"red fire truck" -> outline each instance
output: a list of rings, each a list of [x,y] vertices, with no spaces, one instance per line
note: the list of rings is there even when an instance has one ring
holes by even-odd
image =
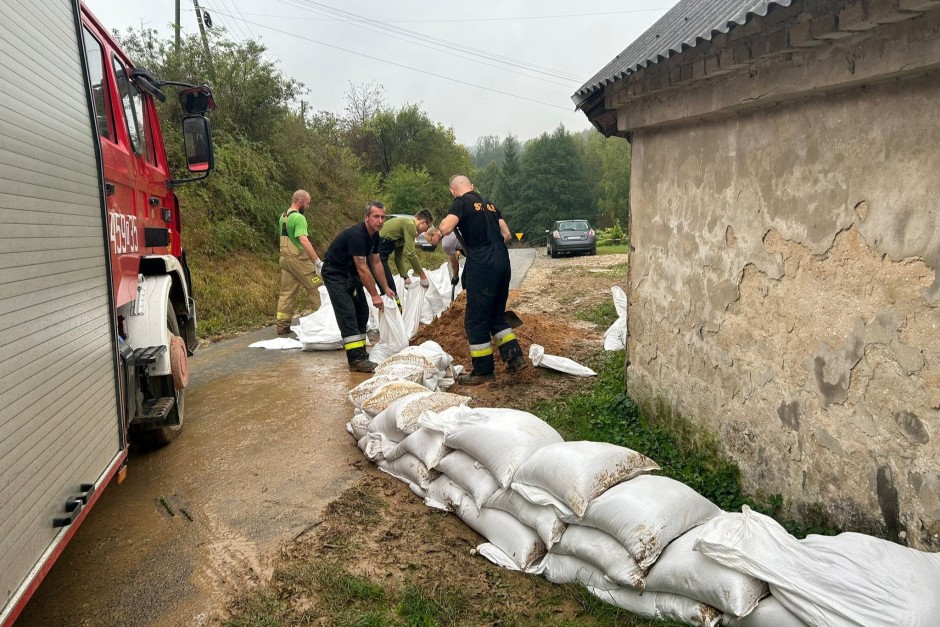
[[[0,5],[0,596],[0,626],[11,624],[109,481],[123,472],[129,438],[159,445],[174,439],[183,423],[188,358],[196,348],[196,313],[187,263],[180,238],[180,207],[173,189],[182,183],[203,178],[214,168],[209,122],[203,114],[214,107],[209,87],[161,81],[145,69],[135,68],[102,24],[77,0],[4,0]],[[187,178],[175,179],[170,172],[155,103],[177,95],[185,115],[182,122]]]

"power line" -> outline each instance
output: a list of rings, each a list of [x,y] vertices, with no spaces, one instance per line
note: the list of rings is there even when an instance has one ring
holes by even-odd
[[[477,63],[500,70],[505,71],[536,80],[563,87],[570,88],[572,85],[577,86],[583,84],[584,79],[571,79],[563,83],[545,78],[523,71],[513,69],[491,63],[449,50],[436,44],[427,45],[411,40],[406,37],[401,37],[387,32],[382,28],[368,24],[359,24],[364,28],[392,38],[411,43],[427,49],[443,52]],[[239,20],[234,15],[228,15],[234,19]],[[245,21],[243,16],[240,20]]]
[[[585,78],[548,67],[542,66],[481,50],[477,48],[454,43],[447,40],[423,34],[349,12],[334,8],[312,0],[277,0],[280,2],[315,12],[352,18],[354,22],[371,24],[386,30],[391,30],[412,38],[433,44],[460,51],[522,69],[528,70],[580,84],[584,82]]]
[[[406,19],[382,20],[386,23],[455,23],[509,21],[520,21],[569,18],[576,17],[589,17],[652,12],[661,12],[669,10],[671,7],[590,13],[551,15],[487,18],[431,19]],[[247,13],[243,15],[264,16],[276,19],[301,19],[307,21],[355,21],[346,19],[287,16],[276,16],[265,13]]]
[[[306,41],[384,63],[463,85],[539,104],[571,112],[571,107],[562,106],[476,84],[458,80],[448,76],[442,75],[363,53],[320,41],[259,23],[245,20],[249,24],[278,33],[290,36]]]

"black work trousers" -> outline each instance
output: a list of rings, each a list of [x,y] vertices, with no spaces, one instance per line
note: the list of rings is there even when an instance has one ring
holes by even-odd
[[[369,309],[364,288],[358,275],[352,276],[346,269],[336,268],[327,263],[322,270],[322,278],[330,297],[336,320],[342,336],[344,345],[348,344],[352,338],[360,336],[365,339],[369,317]]]
[[[510,274],[507,267],[505,272],[496,271],[491,281],[486,281],[478,287],[476,281],[469,281],[466,289],[467,299],[465,318],[465,329],[469,345],[477,345],[490,342],[490,337],[510,327],[505,316],[505,309],[508,298]]]

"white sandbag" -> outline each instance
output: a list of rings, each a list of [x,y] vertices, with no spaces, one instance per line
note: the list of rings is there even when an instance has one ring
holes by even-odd
[[[589,504],[581,524],[603,530],[616,538],[626,547],[641,569],[648,570],[659,555],[672,540],[694,527],[708,521],[722,512],[718,507],[686,485],[666,477],[644,475],[612,487]]]
[[[436,364],[423,350],[412,348],[403,348],[380,364],[375,370],[375,374],[396,374],[400,372],[411,372],[415,369],[420,369],[420,376],[416,379],[413,374],[403,377],[422,384],[434,391],[437,387],[437,379],[442,375]]]
[[[605,577],[604,573],[591,564],[572,555],[554,554],[549,552],[535,565],[527,570],[528,574],[541,575],[553,583],[562,584],[580,583],[588,587],[593,587],[600,590],[608,590],[617,589],[619,586]]]
[[[396,363],[388,365],[379,364],[375,372],[385,376],[391,376],[399,379],[411,381],[415,383],[423,384],[425,376],[425,369],[421,366],[416,364],[402,363]]]
[[[360,410],[357,409],[349,423],[347,423],[347,430],[358,441],[368,433],[369,433],[368,429],[372,418]]]
[[[573,524],[568,526],[560,539],[551,549],[552,553],[575,556],[598,567],[613,582],[643,591],[645,585],[644,572],[627,550],[616,538],[601,530]]]
[[[425,387],[418,383],[401,379],[393,378],[392,380],[376,388],[372,395],[361,403],[361,410],[368,415],[373,417],[384,411],[392,404],[399,399],[409,395],[428,391]]]
[[[518,569],[525,570],[546,553],[545,546],[534,531],[503,511],[487,508],[477,508],[471,498],[464,498],[455,513],[469,526],[506,554],[516,565]]]
[[[381,461],[386,459],[384,454],[384,450],[398,444],[388,440],[382,433],[372,432],[368,433],[365,447],[360,447],[365,457],[371,461],[376,462]]]
[[[429,280],[429,284],[425,294],[425,299],[423,303],[420,322],[424,324],[429,324],[440,315],[447,307],[447,303],[445,303],[441,293],[434,282]]]
[[[452,364],[453,357],[444,351],[442,347],[434,341],[428,340],[417,346],[409,346],[399,352],[399,356],[406,356],[416,354],[429,359],[438,371],[446,371],[448,367]]]
[[[760,601],[754,610],[744,617],[740,618],[727,615],[723,616],[721,624],[727,627],[806,627],[806,623],[800,620],[790,612],[776,599],[772,596],[768,596]]]
[[[504,511],[510,514],[527,526],[534,529],[549,550],[559,541],[565,531],[566,525],[558,516],[553,507],[533,504],[510,488],[499,489],[483,504],[487,507]]]
[[[566,516],[582,517],[590,501],[614,485],[660,468],[653,460],[633,450],[608,443],[588,441],[571,441],[548,445],[534,452],[530,458],[520,465],[513,477],[512,488],[536,504],[554,506]]]
[[[669,592],[701,601],[734,616],[745,616],[753,610],[760,599],[770,593],[765,582],[727,567],[694,550],[694,546],[703,528],[696,527],[677,538],[666,547],[646,576],[646,591]]]
[[[803,540],[795,539],[776,521],[745,506],[741,514],[728,514],[712,521],[702,529],[695,548],[711,558],[731,568],[768,582],[772,594],[786,609],[807,624],[840,627],[891,624],[919,627],[936,626],[940,610],[940,554],[923,552],[859,533],[844,533],[834,537],[812,535]]]
[[[429,429],[421,428],[406,437],[398,443],[393,443],[382,452],[385,459],[393,460],[405,453],[411,453],[420,460],[430,469],[435,468],[442,458],[452,451],[444,442],[444,437],[442,433]]]
[[[478,508],[501,487],[485,467],[463,451],[454,450],[443,458],[436,466],[436,470],[442,473],[459,485],[469,494]]]
[[[641,593],[630,588],[621,588],[613,590],[603,590],[598,588],[588,587],[589,591],[600,599],[644,617],[661,620],[673,620],[696,626],[715,627],[719,622],[721,615],[720,611],[703,603],[674,594],[649,592]]]
[[[406,335],[409,340],[416,335],[420,325],[420,318],[427,289],[421,286],[419,281],[413,281],[410,285],[406,285],[404,289],[404,294],[398,293],[402,303],[402,315],[403,325]]]
[[[379,388],[388,383],[401,379],[392,375],[374,375],[351,389],[348,393],[348,398],[353,405],[357,408],[361,408],[363,402],[375,393]]]
[[[563,441],[560,435],[552,427],[532,414],[517,410],[501,408],[472,408],[461,406],[440,412],[423,414],[419,421],[421,425],[443,432],[445,436],[445,442],[449,447],[464,451],[484,465],[504,489],[508,487],[517,468],[537,450],[546,445]]]
[[[436,269],[430,271],[426,270],[426,274],[430,281],[441,295],[444,302],[445,307],[449,307],[452,302],[451,296],[453,292],[454,298],[461,293],[463,289],[459,281],[456,286],[451,286],[451,269],[447,261]]]
[[[458,512],[462,503],[465,499],[473,501],[465,491],[457,484],[445,475],[439,475],[432,482],[426,491],[427,495],[425,499],[425,504],[430,507],[444,511],[451,512]]]
[[[383,460],[376,463],[379,469],[395,477],[406,483],[413,483],[419,486],[426,491],[430,486],[433,480],[438,477],[438,473],[429,470],[414,456],[407,454],[392,461]]]
[[[396,423],[399,429],[407,433],[412,433],[420,429],[420,416],[425,412],[437,413],[453,407],[463,406],[470,402],[470,397],[441,391],[437,391],[418,396],[408,403],[401,406],[396,417]]]
[[[543,346],[536,344],[531,344],[529,351],[529,357],[533,364],[533,366],[542,367],[577,376],[587,377],[588,376],[596,376],[596,372],[589,368],[580,364],[569,358],[546,354]]]
[[[270,350],[278,350],[299,349],[303,348],[303,343],[296,339],[285,337],[280,337],[272,339],[259,341],[249,344],[249,348],[262,348]]]
[[[422,392],[417,392],[398,399],[389,405],[389,407],[374,417],[370,423],[368,428],[370,432],[380,433],[393,442],[398,443],[404,440],[410,434],[398,428],[398,418],[399,414],[409,402],[433,394],[432,392],[426,390]]]
[[[366,449],[370,439],[368,434],[367,434],[361,438],[357,441],[357,445],[364,453]]]
[[[321,285],[317,288],[321,304],[317,311],[299,319],[299,324],[291,327],[300,342],[304,351],[327,350],[337,350],[342,348],[342,336],[337,323],[329,295],[326,287]]]
[[[611,289],[613,300],[618,318],[604,334],[604,348],[609,351],[616,350],[624,350],[626,346],[627,332],[627,298],[622,288],[614,285]]]
[[[510,570],[519,571],[520,569],[514,560],[496,546],[490,543],[485,543],[480,545],[475,549],[478,554],[482,556],[495,565]]]
[[[372,350],[369,355],[370,360],[379,365],[409,345],[409,336],[405,327],[404,322],[395,302],[390,298],[383,296],[383,309],[377,313],[380,340]]]

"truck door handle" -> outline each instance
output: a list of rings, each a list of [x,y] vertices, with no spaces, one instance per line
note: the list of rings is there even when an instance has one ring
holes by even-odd
[[[77,496],[68,498],[64,508],[68,515],[54,518],[52,527],[59,528],[70,525],[78,516],[83,508],[87,504],[90,497],[95,492],[96,488],[95,484],[91,483],[85,483],[80,485],[81,494]]]
[[[106,194],[107,196],[111,196],[115,194],[116,190],[115,184],[111,182],[105,182],[105,188]]]
[[[152,207],[157,207],[160,203],[160,198],[153,196],[155,197],[150,197],[149,202]]]

